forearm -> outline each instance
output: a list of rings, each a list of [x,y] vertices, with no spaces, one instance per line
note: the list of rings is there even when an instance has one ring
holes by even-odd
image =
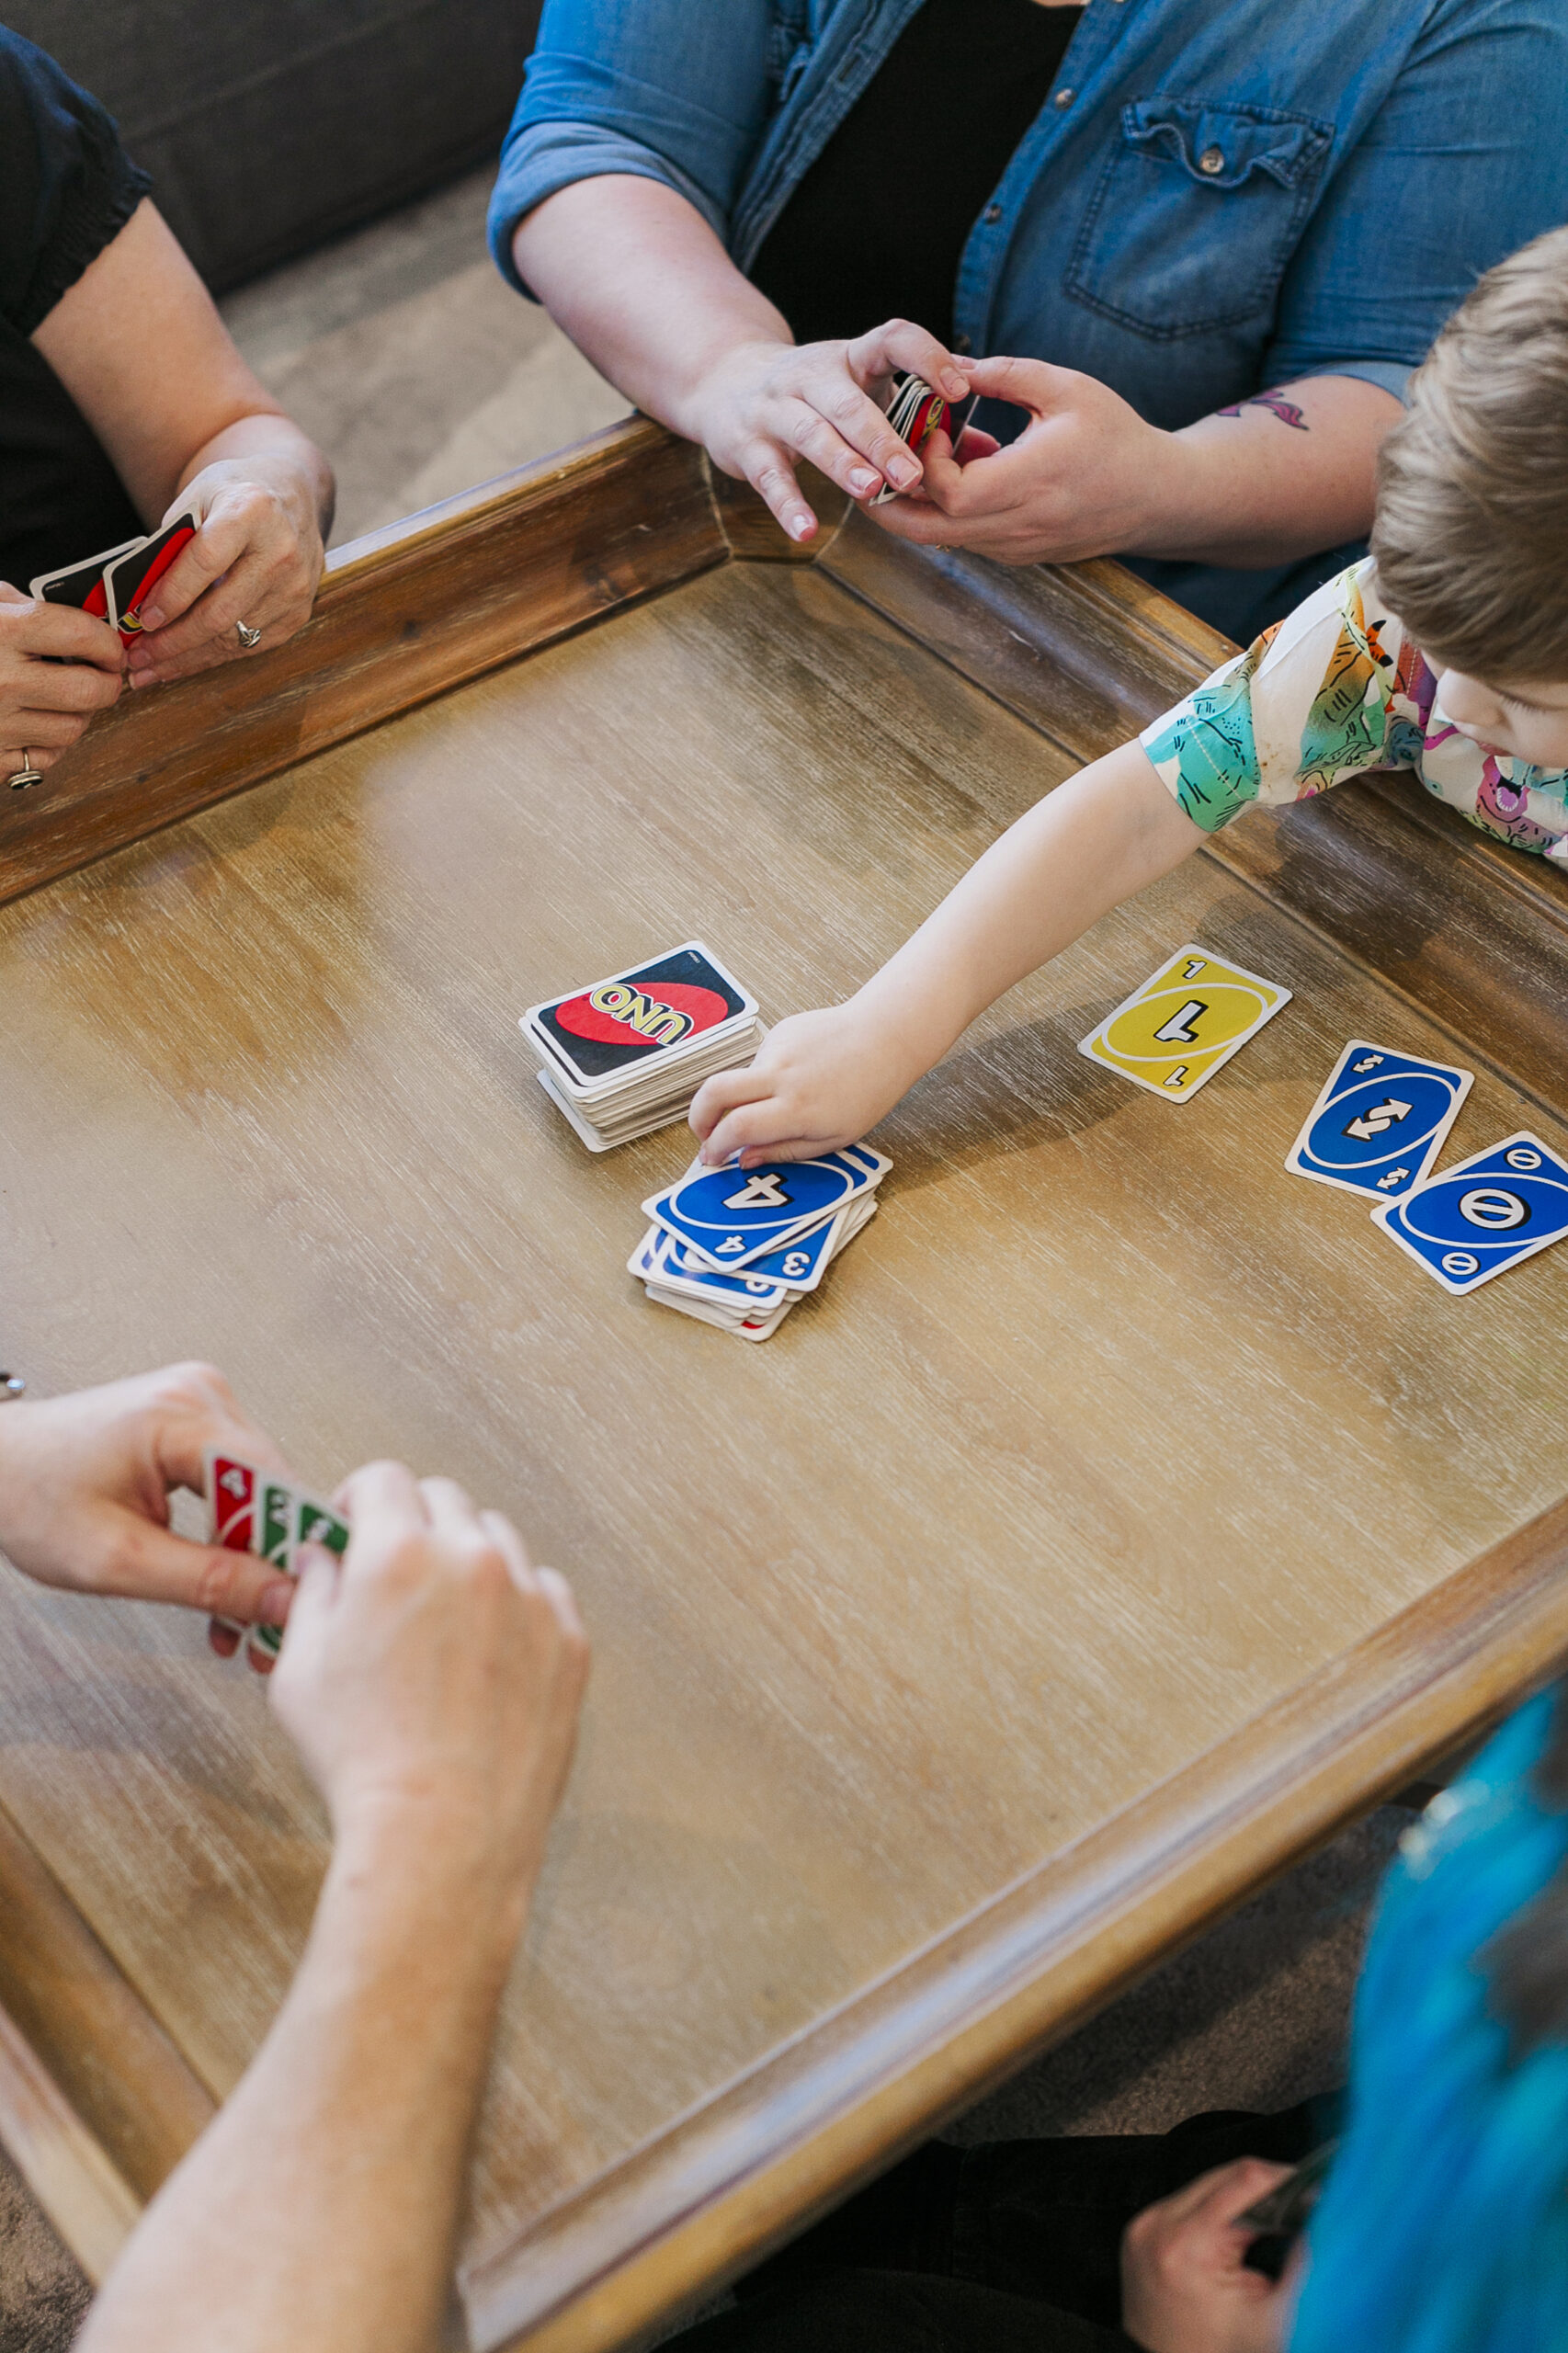
[[[483,1872],[433,1855],[416,1870],[405,1843],[381,1837],[334,1858],[303,1965],[262,2051],[209,2131],[159,2194],[113,2270],[79,2343],[85,2353],[426,2353],[436,2338],[450,2266],[469,2144],[495,2013],[520,1915],[516,1902],[496,1902]]]
[[[985,852],[927,921],[859,993],[855,1005],[870,1017],[907,1066],[906,1085],[938,1061],[977,1016],[1026,975],[1061,952],[1105,914],[1180,863],[1204,838],[1164,786],[1136,739],[1078,773],[1037,804]]]
[[[324,541],[331,529],[335,493],[335,477],[324,453],[288,416],[278,411],[246,414],[213,434],[188,456],[170,494],[171,497],[211,464],[234,460],[248,480],[267,483],[297,508],[300,518],[312,517]]]
[[[1167,438],[1166,461],[1144,530],[1125,552],[1249,567],[1266,566],[1363,537],[1371,529],[1378,448],[1402,412],[1400,401],[1381,387],[1349,376],[1318,376],[1283,386],[1207,417]]]
[[[660,182],[627,175],[606,175],[579,181],[551,196],[523,219],[512,245],[517,269],[572,341],[636,406],[689,438],[700,438],[688,406],[696,387],[731,350],[750,343],[792,344],[793,337],[782,315],[737,269],[704,219],[686,199]]]

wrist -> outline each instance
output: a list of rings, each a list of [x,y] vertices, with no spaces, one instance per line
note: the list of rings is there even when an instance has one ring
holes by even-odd
[[[385,1795],[358,1799],[335,1813],[335,1840],[322,1903],[357,1911],[394,1934],[400,1927],[438,1950],[449,1943],[485,1971],[497,1968],[503,1977],[525,1925],[538,1859],[519,1860],[490,1826],[447,1805]]]
[[[1221,444],[1191,426],[1172,433],[1151,428],[1152,442],[1139,472],[1142,488],[1135,529],[1122,539],[1122,551],[1153,560],[1188,560],[1225,537],[1227,520],[1236,496],[1238,454],[1233,444]]]
[[[714,439],[722,438],[714,411],[723,399],[733,378],[740,378],[749,384],[783,352],[792,347],[792,341],[782,321],[776,335],[750,319],[743,324],[734,321],[686,355],[686,364],[673,383],[665,422],[679,434],[711,449]]]

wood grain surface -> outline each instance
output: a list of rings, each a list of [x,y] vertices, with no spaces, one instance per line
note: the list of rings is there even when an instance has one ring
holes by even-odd
[[[356,541],[331,554],[312,620],[293,640],[166,688],[125,695],[32,790],[0,793],[0,901],[6,900],[251,785],[265,776],[627,602],[727,558],[702,454],[653,425],[636,419]]]
[[[14,2022],[0,2009],[0,2143],[94,2286],[100,2283],[139,2217],[142,2204],[59,2090]]]
[[[1568,1343],[1560,1254],[1455,1303],[1377,1233],[1358,1201],[1286,1176],[1281,1156],[1346,1037],[1445,1051],[1452,1034],[1252,876],[1199,858],[999,1006],[879,1131],[894,1162],[881,1216],[773,1343],[753,1349],[649,1304],[622,1271],[645,1194],[685,1165],[681,1130],[593,1160],[541,1097],[515,1021],[532,999],[698,934],[779,1015],[854,987],[1008,820],[1068,770],[1085,726],[1114,727],[1164,663],[1202,660],[1181,629],[1095,568],[1056,597],[1058,634],[1112,638],[1096,718],[1089,658],[1028,659],[1030,718],[894,623],[848,568],[853,519],[825,565],[727,565],[307,762],[0,912],[6,1347],[43,1392],[192,1352],[216,1357],[313,1484],[390,1450],[511,1511],[577,1586],[597,1651],[583,1747],[507,2010],[484,2120],[464,2267],[474,2340],[607,2346],[756,2247],[1499,1706],[1563,1644],[1561,1415]],[[255,2050],[300,1952],[325,1849],[322,1815],[253,1678],[218,1665],[183,1619],[40,1592],[7,1575],[0,1596],[0,1801],[206,2094],[222,2097]],[[1293,1004],[1189,1105],[1165,1105],[1077,1056],[1075,1040],[1188,937],[1290,985]],[[1498,1064],[1483,1067],[1459,1131],[1469,1148],[1543,1115]]]

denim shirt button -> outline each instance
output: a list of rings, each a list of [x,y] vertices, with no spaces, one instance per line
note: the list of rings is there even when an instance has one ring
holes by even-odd
[[[994,226],[1003,219],[1003,209],[999,204],[992,203],[986,207],[982,217],[984,223]]]
[[[1070,87],[1063,87],[1054,93],[1053,103],[1057,108],[1063,109],[1072,104],[1076,95],[1075,90]]]
[[[1225,160],[1221,149],[1211,145],[1202,153],[1199,159],[1199,169],[1207,176],[1217,176],[1224,169]]]

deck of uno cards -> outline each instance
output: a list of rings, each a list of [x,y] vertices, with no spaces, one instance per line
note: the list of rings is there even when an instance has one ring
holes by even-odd
[[[1291,991],[1191,944],[1178,949],[1143,985],[1113,1010],[1079,1044],[1078,1051],[1170,1101],[1186,1102],[1290,999]]]
[[[539,1082],[591,1151],[600,1152],[682,1119],[703,1079],[752,1059],[764,1033],[756,999],[728,972],[702,942],[693,941],[530,1008],[519,1019],[523,1033],[540,1063]]]
[[[210,1449],[204,1458],[209,1544],[253,1554],[291,1576],[297,1574],[298,1552],[303,1544],[315,1543],[340,1556],[347,1548],[350,1532],[347,1521],[330,1506],[280,1476],[222,1449]],[[270,1662],[281,1648],[282,1630],[273,1625],[233,1629],[245,1635],[253,1654]]]
[[[802,1297],[818,1287],[830,1263],[876,1211],[875,1192],[892,1163],[867,1145],[855,1145],[812,1161],[770,1164],[744,1173],[733,1165],[711,1171],[696,1163],[680,1180],[642,1204],[653,1223],[629,1261],[627,1270],[643,1281],[650,1299],[754,1341],[768,1338]]]
[[[1431,1168],[1474,1081],[1472,1073],[1354,1039],[1343,1051],[1284,1164],[1291,1172],[1328,1185],[1385,1199],[1403,1198],[1421,1184]]]
[[[918,458],[936,431],[946,430],[955,447],[975,396],[955,406],[916,375],[907,372],[895,379],[887,421]],[[890,483],[886,483],[867,504],[875,507],[900,494]]]
[[[195,508],[185,508],[164,524],[154,533],[129,540],[92,557],[35,577],[29,584],[29,594],[45,601],[73,606],[108,621],[128,645],[142,630],[140,615],[143,602],[196,533],[200,521]]]
[[[1535,1135],[1523,1131],[1437,1175],[1397,1199],[1377,1205],[1372,1219],[1449,1292],[1462,1296],[1568,1234],[1568,1165]]]

